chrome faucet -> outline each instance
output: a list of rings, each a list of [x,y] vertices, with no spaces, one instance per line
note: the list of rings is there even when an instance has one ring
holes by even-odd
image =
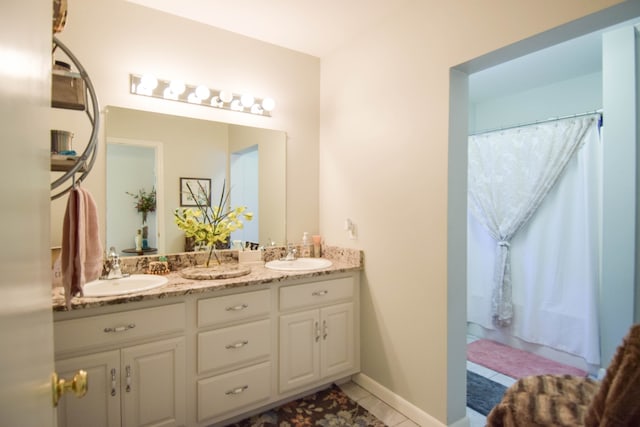
[[[291,243],[290,242],[287,246],[287,254],[285,258],[282,260],[288,261],[292,261],[296,259],[297,250],[293,244]]]
[[[122,278],[128,276],[128,274],[123,274],[120,266],[119,257],[114,246],[112,246],[109,251],[107,258],[104,263],[103,268],[103,273],[101,278],[109,280],[114,279]]]

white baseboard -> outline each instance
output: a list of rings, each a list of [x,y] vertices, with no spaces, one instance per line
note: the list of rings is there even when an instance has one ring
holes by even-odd
[[[467,416],[448,426],[391,391],[366,375],[359,373],[352,377],[353,382],[365,389],[390,406],[407,417],[412,421],[422,427],[470,427],[470,422]]]

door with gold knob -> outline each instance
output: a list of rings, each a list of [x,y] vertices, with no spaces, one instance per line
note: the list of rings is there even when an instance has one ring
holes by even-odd
[[[2,41],[0,67],[0,115],[2,123],[2,166],[0,170],[0,197],[3,207],[3,219],[0,223],[1,246],[0,251],[0,299],[3,305],[0,318],[0,426],[55,426],[49,383],[54,366],[53,351],[51,300],[51,278],[49,246],[50,215],[49,184],[50,173],[44,157],[50,148],[48,138],[52,121],[50,110],[46,108],[51,92],[51,58],[52,4],[50,0],[25,0],[17,2],[4,2],[0,16],[0,37]]]
[[[87,392],[82,398],[78,398],[71,393],[66,393],[60,398],[57,408],[58,427],[113,427],[120,426],[120,355],[118,349],[84,356],[60,360],[56,361],[56,368],[59,378],[72,379],[80,369],[86,371],[89,380]]]

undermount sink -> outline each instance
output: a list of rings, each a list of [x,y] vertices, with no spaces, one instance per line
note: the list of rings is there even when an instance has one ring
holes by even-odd
[[[147,274],[134,274],[127,277],[115,279],[105,280],[101,279],[86,283],[83,288],[83,296],[90,297],[113,296],[141,292],[153,289],[161,286],[167,283],[168,279],[163,276]]]
[[[326,268],[332,266],[332,261],[322,258],[298,258],[294,260],[276,260],[265,263],[265,267],[273,270],[286,271],[297,271],[316,270]]]

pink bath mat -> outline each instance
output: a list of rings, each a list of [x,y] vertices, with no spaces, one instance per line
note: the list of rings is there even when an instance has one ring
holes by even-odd
[[[513,348],[507,346],[490,340],[480,339],[467,345],[467,360],[486,367],[514,378],[519,378],[532,375],[551,374],[566,374],[578,376],[586,376],[588,373],[580,369],[553,361],[545,358],[519,349]]]

